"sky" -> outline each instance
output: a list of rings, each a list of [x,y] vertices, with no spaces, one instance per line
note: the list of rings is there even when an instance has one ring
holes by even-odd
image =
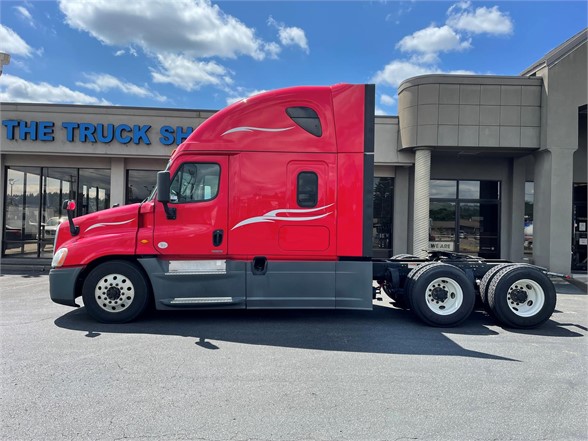
[[[492,75],[517,75],[588,25],[587,1],[452,1],[235,1],[183,0],[94,0],[12,1],[0,0],[0,51],[12,55],[0,78],[0,101],[132,106],[218,110],[235,101],[266,90],[299,85],[328,85],[340,83],[376,83],[376,114],[397,115],[397,86],[406,78],[429,73],[446,73]]]

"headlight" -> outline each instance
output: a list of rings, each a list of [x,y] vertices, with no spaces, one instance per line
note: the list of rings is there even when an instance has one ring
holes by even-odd
[[[54,254],[51,265],[53,268],[57,268],[62,266],[64,263],[68,252],[67,248],[61,248]]]

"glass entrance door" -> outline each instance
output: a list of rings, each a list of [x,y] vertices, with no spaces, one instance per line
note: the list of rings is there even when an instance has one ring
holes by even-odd
[[[433,180],[431,184],[429,251],[453,251],[488,258],[500,258],[499,226],[500,212],[499,206],[500,186],[498,181],[467,181]]]
[[[498,258],[497,252],[499,248],[498,235],[498,204],[494,202],[467,202],[459,204],[458,240],[459,244],[458,248],[460,252],[487,258]]]

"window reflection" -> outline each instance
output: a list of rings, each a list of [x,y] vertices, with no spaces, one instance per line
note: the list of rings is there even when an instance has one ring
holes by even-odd
[[[459,181],[459,199],[499,199],[499,181]]]
[[[454,251],[456,221],[455,220],[456,206],[455,202],[430,202],[430,223],[429,246],[431,251]]]
[[[430,180],[430,198],[457,198],[457,181],[451,180]]]
[[[147,170],[127,170],[127,188],[125,204],[139,203],[146,199],[152,192],[156,185],[157,171]]]
[[[51,258],[55,236],[59,224],[66,220],[66,213],[62,208],[63,200],[77,200],[78,209],[76,215],[80,215],[108,208],[110,204],[110,170],[95,169],[26,167],[7,167],[6,180],[7,195],[4,206],[5,226],[2,238],[2,255],[14,257]]]
[[[533,216],[534,194],[534,182],[525,182],[525,205],[523,235],[524,233],[524,253],[525,257],[530,258],[533,253]]]

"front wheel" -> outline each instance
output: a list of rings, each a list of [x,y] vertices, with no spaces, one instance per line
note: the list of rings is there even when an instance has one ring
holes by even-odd
[[[475,300],[474,288],[461,269],[446,264],[438,263],[424,267],[412,277],[408,294],[410,300],[411,308],[419,318],[429,325],[446,327],[458,325],[469,317],[474,308]]]
[[[144,276],[140,269],[133,263],[121,260],[102,263],[90,272],[83,285],[82,295],[87,312],[91,317],[100,322],[107,323],[124,323],[133,320],[145,311],[149,298],[149,289]]]

